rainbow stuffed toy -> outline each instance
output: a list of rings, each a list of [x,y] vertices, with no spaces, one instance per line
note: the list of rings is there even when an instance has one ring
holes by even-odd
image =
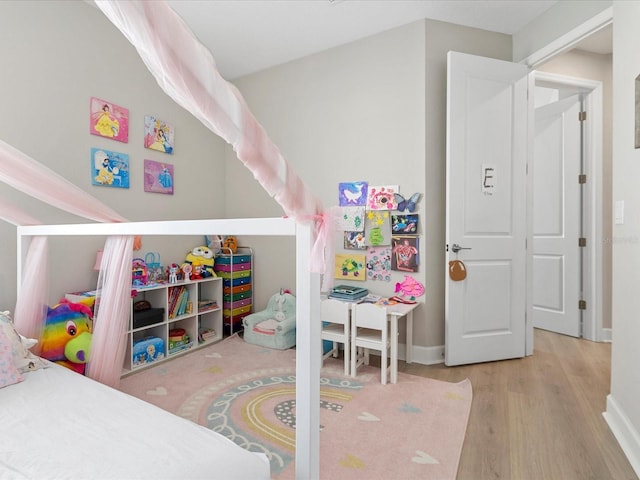
[[[85,366],[89,358],[90,347],[92,336],[92,312],[87,306],[79,303],[72,303],[62,299],[60,304],[48,309],[42,340],[40,356],[82,374],[85,372]]]

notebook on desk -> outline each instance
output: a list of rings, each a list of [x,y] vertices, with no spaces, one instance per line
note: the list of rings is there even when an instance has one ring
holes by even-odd
[[[329,298],[332,298],[349,301],[356,301],[365,297],[368,293],[368,289],[360,287],[355,287],[344,285],[340,285],[332,288],[328,295]]]

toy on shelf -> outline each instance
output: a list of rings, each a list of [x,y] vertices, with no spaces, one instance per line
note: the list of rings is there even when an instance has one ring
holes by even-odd
[[[202,266],[198,261],[194,261],[192,264],[193,271],[192,275],[192,279],[200,279],[204,278],[203,274],[204,270]]]
[[[182,265],[183,279],[188,282],[191,278],[192,269],[192,265],[190,263],[186,263]]]
[[[206,246],[198,246],[194,248],[186,255],[185,262],[193,265],[193,273],[200,275],[198,278],[205,278],[213,276],[216,276],[214,269],[214,254],[213,250]],[[196,262],[200,267],[200,272],[195,273]]]
[[[132,261],[132,285],[139,286],[145,286],[148,282],[148,271],[146,263],[142,258],[134,258]]]
[[[169,266],[168,271],[169,272],[168,279],[169,283],[173,284],[177,283],[178,279],[178,272],[180,271],[180,267],[175,263],[173,263]]]
[[[231,251],[231,253],[236,254],[238,248],[238,244],[237,240],[235,236],[229,236],[224,239],[224,241],[222,247],[223,252],[224,251]]]
[[[160,254],[157,252],[149,252],[145,254],[144,260],[146,264],[148,277],[148,281],[158,282],[162,282],[166,279],[165,274],[165,270],[162,265],[160,259]]]

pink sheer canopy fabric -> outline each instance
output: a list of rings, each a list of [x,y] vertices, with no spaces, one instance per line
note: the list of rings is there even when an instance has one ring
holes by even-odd
[[[317,240],[313,250],[312,271],[325,274],[325,285],[333,279],[325,262],[325,246],[331,246],[334,220],[332,210],[323,212],[321,203],[293,170],[252,114],[238,90],[220,76],[210,53],[195,37],[175,12],[164,2],[96,0],[96,4],[133,44],[163,90],[211,130],[232,145],[236,154],[263,187],[282,207],[286,215],[315,226]],[[118,383],[125,350],[125,335],[129,312],[130,275],[133,241],[131,237],[108,238],[104,252],[98,286],[100,290],[88,376],[114,387]],[[102,222],[120,222],[126,219],[78,187],[11,146],[0,140],[0,180],[51,205],[84,218]],[[34,254],[29,256],[24,265],[25,288],[20,289],[15,318],[17,327],[28,333],[42,330],[42,299],[46,298],[46,285],[39,285],[34,273],[46,262],[46,239],[33,238],[31,244]],[[2,218],[20,225],[39,223],[35,219],[23,217],[15,211],[8,210]]]
[[[0,180],[15,188],[57,208],[87,219],[103,222],[114,222],[127,221],[121,215],[58,174],[5,142],[0,141]],[[110,275],[100,284],[101,294],[108,297],[113,306],[98,312],[94,319],[95,330],[92,345],[91,361],[87,370],[89,376],[108,385],[115,386],[118,382],[124,358],[124,345],[120,346],[126,330],[126,323],[129,317],[128,302],[131,287],[130,268],[132,254],[133,238],[124,243],[131,249],[128,253],[122,251],[122,247],[105,249],[102,261],[109,265],[122,264],[129,257],[126,267],[129,276],[123,279],[121,275]],[[46,237],[33,237],[23,264],[22,284],[18,294],[14,316],[16,328],[24,335],[33,338],[39,338],[45,321],[48,292],[48,243]],[[35,225],[43,223],[17,208],[0,199],[1,218],[15,225]],[[122,313],[118,307],[126,306],[126,311]]]
[[[127,341],[126,336],[130,313],[131,279],[131,268],[133,253],[133,237],[119,236],[113,236],[106,239],[103,252],[97,288],[100,293],[96,300],[95,312],[95,319],[91,349],[91,359],[87,367],[86,375],[108,385],[114,386],[118,385],[126,352]]]
[[[232,145],[238,157],[252,172],[255,178],[283,208],[286,215],[298,218],[306,218],[323,212],[321,203],[293,170],[250,111],[240,92],[220,75],[210,52],[201,44],[188,27],[165,1],[114,1],[96,0],[96,4],[134,46],[162,89],[180,105],[189,111],[208,128]]]
[[[323,212],[322,204],[295,172],[251,112],[238,89],[223,78],[218,71],[214,59],[208,49],[202,45],[189,28],[166,2],[96,0],[96,4],[134,46],[161,88],[176,102],[190,112],[208,128],[226,141],[232,146],[238,157],[262,186],[284,209],[285,214],[303,223],[313,223],[317,239],[312,254],[311,268],[313,272],[324,273],[325,289],[333,278],[325,261],[325,248],[331,245],[330,238],[334,223],[333,212]]]

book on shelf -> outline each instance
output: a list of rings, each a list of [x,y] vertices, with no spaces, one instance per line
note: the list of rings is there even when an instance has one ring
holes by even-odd
[[[185,288],[181,294],[179,300],[178,299],[177,312],[177,316],[180,316],[185,314],[187,310],[187,309],[189,294],[188,290]]]
[[[188,301],[188,290],[183,286],[177,286],[175,287],[171,287],[169,294],[169,318],[174,318],[177,316],[184,314],[184,310],[186,310],[186,304]]]
[[[170,355],[189,349],[193,346],[193,342],[188,342],[190,343],[178,344],[174,345],[174,346],[169,348],[169,355]]]
[[[216,337],[216,333],[214,329],[207,328],[203,329],[199,332],[199,339],[201,343],[203,343]]]
[[[209,299],[200,299],[198,302],[198,312],[201,312],[209,310],[215,309],[217,308],[217,304],[215,300]]]

